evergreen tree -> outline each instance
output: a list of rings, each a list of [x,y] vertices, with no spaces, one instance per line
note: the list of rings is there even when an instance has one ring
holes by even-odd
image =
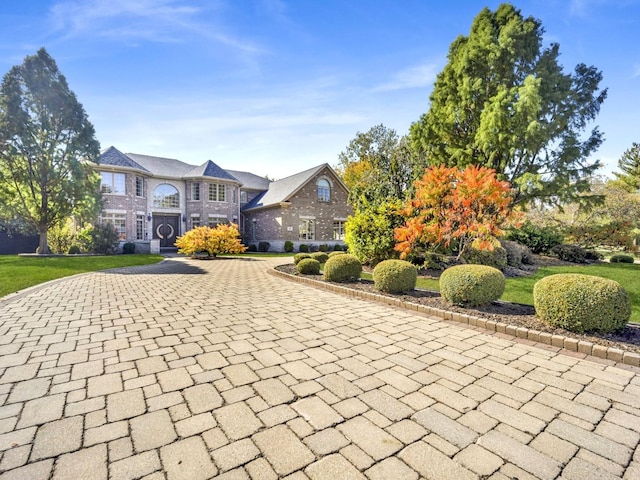
[[[637,191],[640,187],[640,144],[634,142],[631,148],[626,150],[618,161],[618,167],[621,171],[621,173],[615,173],[615,176],[631,191]]]
[[[559,47],[557,43],[542,49],[543,27],[539,21],[531,17],[524,18],[519,10],[508,4],[501,4],[494,13],[486,8],[474,19],[469,36],[459,36],[450,47],[447,65],[438,76],[430,100],[430,110],[411,126],[411,144],[429,164],[463,167],[472,164],[495,169],[502,179],[517,187],[515,202],[523,205],[534,198],[549,203],[557,203],[572,199],[589,188],[588,179],[601,164],[587,159],[602,144],[602,135],[596,126],[583,140],[583,134],[589,122],[595,120],[607,91],[598,89],[603,75],[595,67],[578,64],[573,73],[565,74],[559,62]]]
[[[3,216],[10,218],[20,218],[34,227],[40,236],[39,253],[48,253],[47,232],[49,228],[60,223],[79,210],[95,212],[99,204],[99,177],[88,162],[97,162],[99,154],[99,145],[95,137],[94,129],[81,105],[60,72],[53,58],[42,48],[33,56],[27,56],[22,64],[14,67],[4,76],[0,90],[0,206]]]

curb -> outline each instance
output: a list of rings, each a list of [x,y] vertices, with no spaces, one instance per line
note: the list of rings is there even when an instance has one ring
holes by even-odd
[[[281,278],[349,296],[401,308],[405,310],[414,311],[446,320],[452,321],[525,340],[607,360],[635,367],[640,367],[640,354],[626,351],[568,337],[511,325],[483,318],[403,301],[397,298],[353,289],[312,279],[288,274],[271,268],[267,273]]]

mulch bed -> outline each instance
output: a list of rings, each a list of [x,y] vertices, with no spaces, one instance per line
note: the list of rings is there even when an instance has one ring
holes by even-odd
[[[559,328],[554,328],[537,318],[533,306],[499,301],[481,307],[465,308],[453,305],[442,298],[438,292],[425,290],[416,290],[403,294],[389,294],[376,290],[372,281],[362,279],[355,283],[341,283],[340,286],[386,296],[397,298],[405,302],[424,305],[439,309],[462,313],[511,325],[564,336],[640,354],[640,327],[628,326],[618,332],[607,334],[592,333],[586,334],[580,334]],[[296,276],[300,275],[293,264],[287,264],[275,268],[281,271]],[[526,275],[534,272],[536,268],[530,268],[525,271],[506,271],[507,276]],[[564,264],[571,265],[564,262],[542,259],[537,265],[551,265]],[[419,275],[427,277],[437,278],[440,272],[422,270]],[[304,275],[304,277],[324,282],[323,275]]]

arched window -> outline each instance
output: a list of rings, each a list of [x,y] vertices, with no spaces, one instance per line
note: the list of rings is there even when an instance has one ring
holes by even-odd
[[[327,179],[321,179],[317,181],[318,199],[319,201],[328,202],[330,201],[330,185]]]
[[[155,188],[153,196],[153,206],[161,208],[179,208],[179,193],[177,189],[173,186],[168,184],[161,184]]]

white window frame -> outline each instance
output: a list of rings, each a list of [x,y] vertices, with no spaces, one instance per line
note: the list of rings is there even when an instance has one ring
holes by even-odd
[[[346,220],[344,219],[334,219],[333,222],[333,240],[336,240],[343,241],[345,236],[345,226]]]
[[[104,172],[100,172],[101,178],[101,183],[100,190],[102,194],[121,195],[126,195],[126,174],[117,172]],[[120,186],[122,189],[120,192]]]
[[[323,202],[330,202],[331,198],[331,183],[325,178],[320,178],[316,184],[317,187],[318,201]]]
[[[191,200],[193,201],[197,201],[201,200],[201,192],[200,183],[194,182],[195,183],[191,183],[190,190]]]
[[[299,240],[315,240],[315,227],[316,221],[314,217],[300,217],[299,222]]]
[[[126,240],[126,216],[127,216],[125,212],[120,212],[106,211],[101,213],[100,223],[103,225],[109,223],[113,225],[116,230],[119,240]]]

